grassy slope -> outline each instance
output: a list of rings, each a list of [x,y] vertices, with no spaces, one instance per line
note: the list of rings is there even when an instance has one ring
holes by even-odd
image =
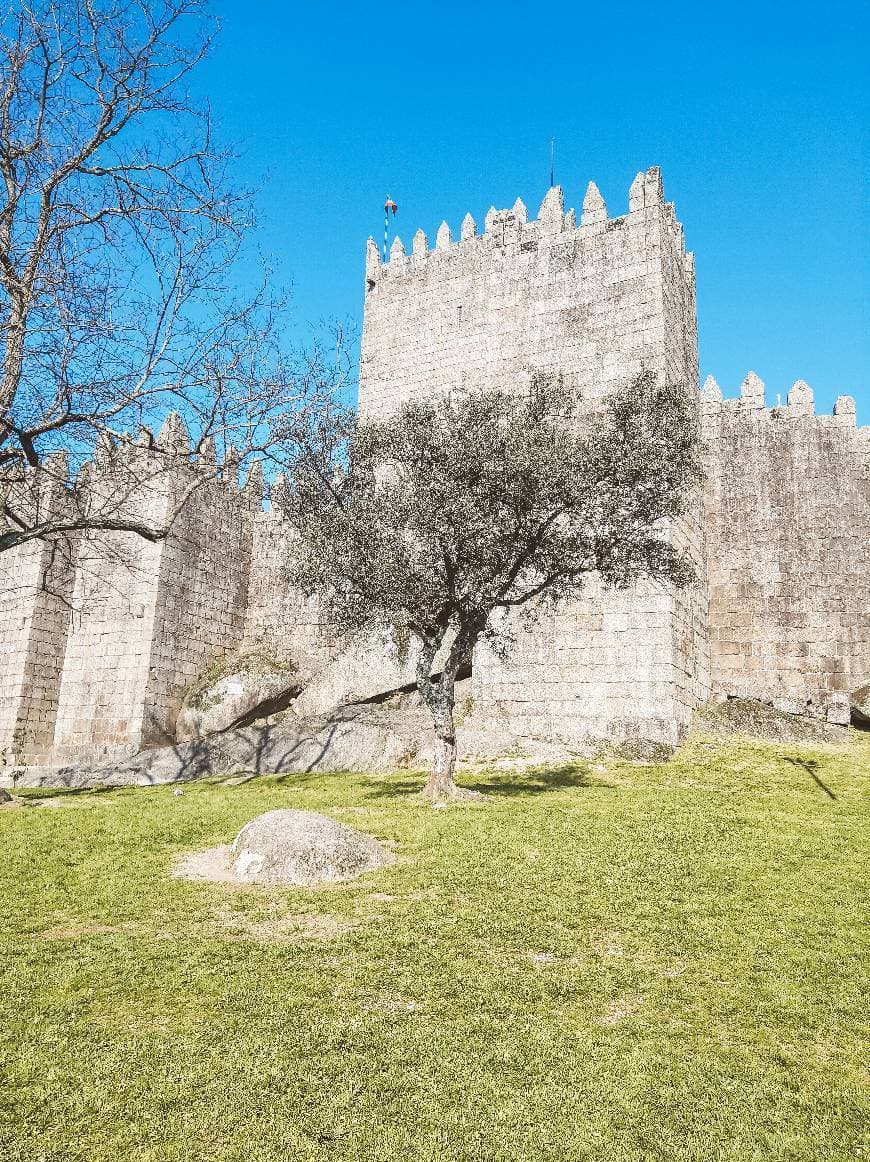
[[[0,1156],[15,1162],[100,1160],[489,1159],[845,1160],[858,1154],[862,1108],[861,1031],[862,847],[869,829],[862,795],[870,767],[870,738],[858,736],[848,748],[696,741],[666,766],[579,767],[537,776],[483,773],[471,781],[492,791],[487,806],[432,811],[409,798],[410,777],[292,776],[233,786],[199,782],[177,798],[166,788],[64,795],[68,807],[0,811],[5,970],[0,1056],[9,1066],[0,1104]],[[322,809],[394,843],[401,859],[377,876],[319,891],[249,891],[174,880],[168,872],[177,853],[228,841],[246,819],[280,805]]]

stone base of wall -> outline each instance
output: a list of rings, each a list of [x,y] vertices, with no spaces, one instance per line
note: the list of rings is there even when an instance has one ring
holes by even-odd
[[[144,786],[179,782],[218,774],[330,771],[392,772],[398,769],[426,769],[434,759],[433,733],[428,711],[413,704],[413,698],[396,707],[348,706],[327,717],[299,719],[289,716],[280,723],[254,726],[171,747],[148,749],[121,763],[71,764],[64,767],[26,767],[16,772],[14,787],[43,787]],[[562,764],[572,756],[564,747],[529,738],[521,748],[510,736],[469,722],[458,727],[458,746],[465,761],[508,759],[518,765]],[[12,777],[0,778],[0,785],[13,786]]]
[[[590,717],[579,712],[573,714],[575,708],[563,705],[548,714],[525,717],[518,714],[514,705],[502,706],[496,702],[488,704],[473,716],[473,720],[479,727],[489,723],[489,729],[499,731],[519,745],[529,742],[546,742],[585,754],[604,743],[616,745],[640,741],[663,744],[668,747],[676,747],[686,733],[691,715],[685,722],[676,718],[651,717],[640,720],[634,718]]]

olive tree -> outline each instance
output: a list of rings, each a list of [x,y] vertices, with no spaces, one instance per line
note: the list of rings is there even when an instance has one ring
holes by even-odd
[[[642,576],[680,587],[694,580],[692,565],[667,537],[668,524],[683,515],[701,475],[695,405],[684,387],[660,382],[645,372],[594,410],[584,409],[557,378],[539,379],[525,395],[475,390],[405,404],[387,419],[358,422],[346,414],[312,430],[282,503],[298,532],[290,563],[290,574],[306,593],[318,595],[326,618],[337,632],[348,637],[385,629],[414,645],[417,688],[430,712],[437,742],[436,760],[424,792],[429,799],[452,799],[464,794],[455,784],[456,741],[454,707],[456,677],[480,641],[506,653],[512,644],[510,611],[531,622],[552,602],[584,599],[584,582],[594,573],[610,586],[627,587]]]

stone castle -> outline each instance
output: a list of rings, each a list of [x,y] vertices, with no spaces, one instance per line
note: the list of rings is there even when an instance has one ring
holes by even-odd
[[[473,661],[471,685],[474,710],[510,738],[536,737],[576,744],[589,739],[678,741],[695,709],[711,697],[743,696],[846,723],[849,692],[870,676],[870,429],[857,427],[854,401],[842,395],[830,415],[815,415],[811,388],[795,382],[784,406],[767,408],[763,383],[750,372],[737,399],[726,400],[711,377],[697,396],[706,451],[707,481],[687,516],[671,532],[694,561],[701,583],[682,592],[645,584],[619,594],[591,586],[588,601],[546,613],[532,631],[521,631],[506,662],[480,647]],[[383,694],[411,680],[385,643],[349,651],[337,648],[318,621],[316,603],[291,592],[282,574],[287,532],[279,512],[264,508],[262,475],[256,467],[240,488],[237,465],[197,464],[178,416],[170,416],[157,438],[162,470],[129,502],[152,517],[171,510],[178,497],[189,495],[167,539],[156,544],[122,533],[79,534],[60,554],[51,544],[32,542],[4,555],[0,585],[0,753],[11,767],[46,766],[126,755],[175,740],[185,695],[209,668],[250,652],[278,654],[307,673],[297,709],[313,712]],[[555,186],[532,221],[522,203],[487,214],[482,234],[467,215],[457,241],[443,223],[432,250],[419,231],[408,254],[397,237],[384,264],[373,240],[368,243],[359,402],[362,417],[381,416],[416,394],[490,385],[523,392],[540,372],[559,373],[593,405],[613,386],[647,369],[698,389],[694,263],[672,203],[665,201],[659,171],[653,167],[630,185],[628,213],[611,218],[594,183],[586,191],[579,222]],[[90,468],[89,488],[111,490],[117,478],[117,449],[105,451]],[[36,486],[39,504],[63,504],[62,485]],[[127,445],[123,454],[146,462],[153,449]]]

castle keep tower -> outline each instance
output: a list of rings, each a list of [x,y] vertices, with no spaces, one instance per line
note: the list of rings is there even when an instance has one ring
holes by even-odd
[[[698,377],[694,266],[672,203],[665,202],[658,168],[637,175],[629,191],[629,214],[609,219],[603,198],[590,182],[578,226],[573,209],[565,213],[561,188],[551,188],[532,222],[520,200],[509,210],[489,210],[482,235],[468,214],[456,243],[443,223],[431,252],[423,232],[416,233],[410,255],[396,238],[387,264],[382,265],[374,241],[368,242],[359,406],[362,417],[384,415],[411,397],[475,386],[526,392],[535,373],[558,373],[593,404],[615,386],[648,368],[696,392]],[[502,719],[513,732],[567,738],[644,736],[673,742],[710,690],[705,586],[678,593],[642,584],[628,594],[590,590],[590,603],[560,610],[520,640],[506,665],[480,649],[473,665],[475,707]],[[670,534],[686,545],[702,579],[706,568],[698,499],[697,511]]]

